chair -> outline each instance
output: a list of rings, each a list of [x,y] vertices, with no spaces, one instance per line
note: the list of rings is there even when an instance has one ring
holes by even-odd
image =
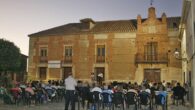
[[[142,110],[143,109],[142,106],[145,108],[147,108],[149,105],[150,110],[152,109],[151,100],[151,96],[148,92],[144,91],[143,91],[139,93],[139,106]]]
[[[75,106],[77,101],[78,110],[80,110],[80,105],[81,99],[79,95],[78,91],[76,91],[73,98],[74,98],[75,104]]]
[[[83,87],[81,90],[81,98],[82,108],[84,109],[85,108],[89,108],[89,104],[88,100],[89,102],[90,92],[90,88],[88,87]],[[92,97],[92,96],[91,95],[91,97]]]
[[[184,105],[184,95],[180,94],[173,94],[173,99],[174,103],[173,101],[174,104],[176,100],[176,105],[178,106],[180,101],[182,101],[182,105]]]
[[[32,97],[30,92],[26,91],[25,90],[25,95],[24,100],[26,105],[27,104],[29,106],[30,106]]]
[[[101,94],[102,98],[102,108],[105,109],[103,108],[108,107],[109,109],[110,110],[111,110],[112,106],[112,94],[105,92],[104,92]]]
[[[101,93],[97,91],[93,91],[95,92],[90,92],[89,95],[88,104],[91,104],[91,108],[96,108],[94,109],[98,108],[96,109],[99,110],[100,106],[101,99],[100,96],[101,98]]]
[[[162,94],[157,94],[159,95],[155,95],[155,104],[157,109],[157,106],[161,106],[162,108],[162,110],[167,110],[167,97]]]
[[[122,106],[122,110],[124,110],[124,94],[121,92],[116,92],[114,93],[113,94],[113,110],[114,110],[115,106],[117,108]],[[121,108],[120,107],[120,109],[121,109]]]
[[[134,105],[135,109],[136,110],[137,110],[138,106],[138,98],[136,93],[132,92],[127,92],[125,96],[125,100],[127,108],[129,108],[130,105]]]
[[[62,102],[62,99],[63,101],[65,91],[62,89],[60,88],[56,90],[57,92],[58,100],[57,98],[58,102]]]
[[[10,89],[12,90],[10,92],[13,97],[14,101],[15,104],[18,105],[19,105],[19,104],[21,101],[21,94],[18,90],[14,89]]]

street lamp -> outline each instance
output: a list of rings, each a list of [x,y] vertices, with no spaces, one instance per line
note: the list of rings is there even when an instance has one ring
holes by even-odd
[[[182,70],[184,70],[183,75],[183,82],[186,83],[186,76],[187,78],[186,73],[186,66],[189,60],[186,58],[188,57],[182,58],[181,53],[177,48],[175,48],[174,55],[177,60],[181,60],[185,62],[182,62],[186,65],[185,66],[184,68],[182,63]]]
[[[188,59],[186,58],[182,58],[180,51],[176,48],[175,49],[174,54],[175,58],[179,60],[186,61],[188,62]]]

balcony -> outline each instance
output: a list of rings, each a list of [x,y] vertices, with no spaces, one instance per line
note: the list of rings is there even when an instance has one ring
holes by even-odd
[[[99,63],[105,63],[105,56],[96,56],[96,62]]]
[[[40,56],[39,58],[39,62],[42,63],[48,63],[48,59],[47,56]]]
[[[166,53],[162,54],[150,55],[140,54],[136,54],[135,59],[135,63],[138,64],[140,63],[145,64],[168,64],[169,60],[168,59],[168,54]]]
[[[64,58],[64,62],[65,64],[70,63],[72,63],[72,56],[65,56]]]

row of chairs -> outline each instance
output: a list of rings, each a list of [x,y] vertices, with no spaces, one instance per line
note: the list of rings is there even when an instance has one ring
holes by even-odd
[[[88,99],[86,104],[82,107],[84,108],[94,110],[102,110],[106,109],[113,110],[117,109],[122,110],[129,110],[133,108],[133,110],[146,110],[144,109],[151,110],[156,110],[158,106],[162,107],[162,110],[167,110],[167,97],[165,97],[162,95],[157,95],[153,98],[152,99],[151,95],[146,92],[142,92],[137,95],[136,93],[132,92],[128,92],[125,94],[124,94],[121,92],[116,92],[112,94],[104,92],[102,93],[96,92],[90,92],[89,95],[89,99]],[[78,96],[77,100],[76,101],[78,102],[78,108],[80,108],[80,104],[79,103],[82,102],[82,98]]]
[[[31,105],[32,101],[33,102],[36,104],[43,104],[43,103],[48,101],[48,97],[50,100],[50,102],[59,102],[63,100],[65,91],[64,89],[44,89],[45,93],[44,93],[42,89],[39,89],[38,91],[37,89],[34,95],[31,95],[31,93],[27,91],[17,92],[19,91],[10,91],[11,94],[13,98],[13,102],[14,104],[19,105],[21,103],[23,103],[25,105]],[[7,98],[9,98],[8,96]]]

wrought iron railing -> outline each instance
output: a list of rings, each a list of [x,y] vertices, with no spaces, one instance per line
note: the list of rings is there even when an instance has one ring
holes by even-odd
[[[141,63],[164,63],[168,64],[168,60],[169,62],[168,58],[168,54],[166,53],[162,53],[164,54],[156,54],[152,55],[144,54],[136,54],[135,58],[135,62],[136,64]]]
[[[65,56],[64,59],[64,63],[72,63],[72,56]]]
[[[96,62],[99,63],[105,63],[105,56],[96,56]]]

